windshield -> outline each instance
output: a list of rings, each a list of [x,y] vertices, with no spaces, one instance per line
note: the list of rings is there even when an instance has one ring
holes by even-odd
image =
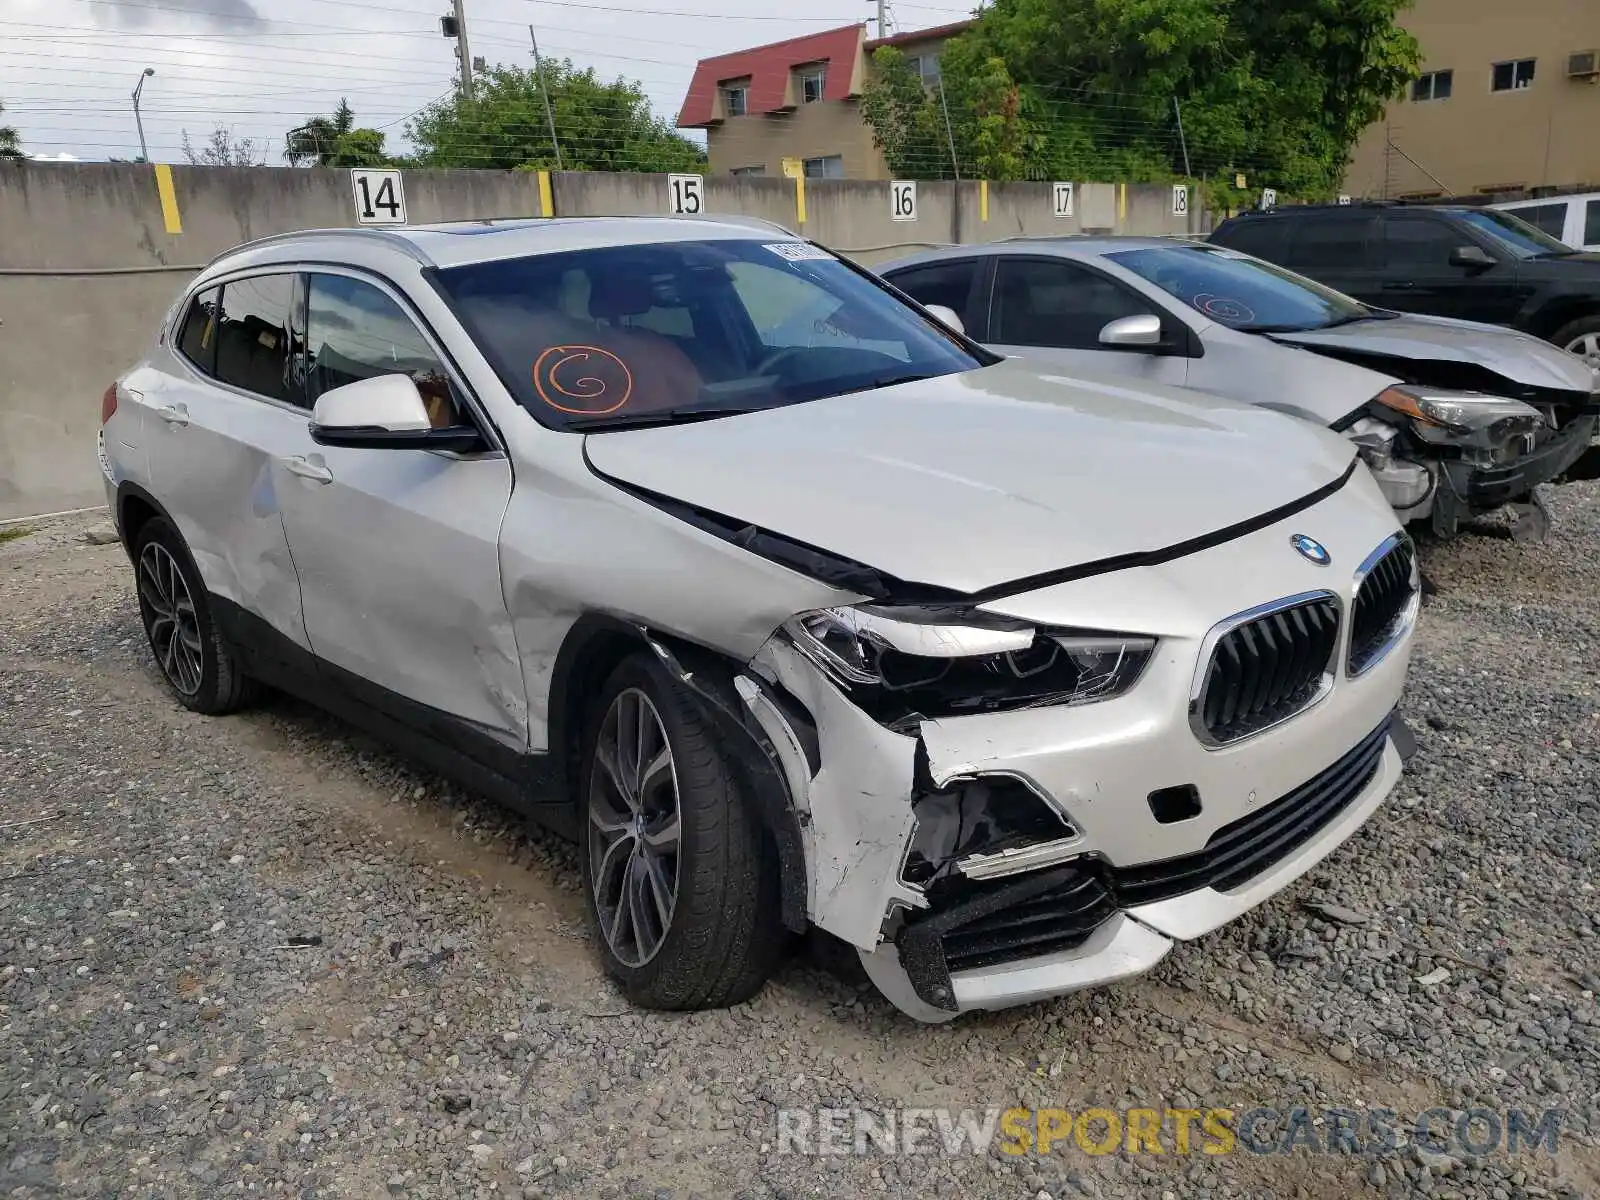
[[[1245,332],[1281,332],[1314,330],[1373,317],[1374,311],[1349,297],[1275,265],[1215,246],[1178,245],[1113,253],[1107,257],[1219,323]]]
[[[604,247],[457,267],[436,272],[439,283],[458,315],[517,401],[544,425],[584,432],[710,417],[786,405],[972,369],[996,360],[979,356],[880,286],[818,247],[795,241],[718,240]]]
[[[1573,248],[1508,212],[1487,209],[1479,210],[1457,210],[1455,215],[1465,224],[1477,232],[1487,235],[1519,258],[1564,255],[1574,253]]]

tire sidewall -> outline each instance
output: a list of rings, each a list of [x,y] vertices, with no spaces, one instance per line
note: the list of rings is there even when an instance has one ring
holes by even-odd
[[[220,641],[209,605],[209,598],[191,554],[181,536],[166,518],[157,516],[144,523],[134,541],[133,554],[137,603],[147,644],[151,650],[156,671],[174,697],[188,709],[206,713],[216,707],[221,689],[221,666],[218,648]],[[194,605],[201,650],[201,682],[195,694],[186,696],[168,676],[161,664],[149,630],[150,623],[148,606],[138,585],[144,551],[151,543],[158,543],[174,558]]]

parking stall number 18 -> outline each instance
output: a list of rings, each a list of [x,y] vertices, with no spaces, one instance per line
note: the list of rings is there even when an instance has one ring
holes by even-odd
[[[358,222],[362,224],[406,224],[406,213],[401,172],[397,170],[352,169],[351,176]]]

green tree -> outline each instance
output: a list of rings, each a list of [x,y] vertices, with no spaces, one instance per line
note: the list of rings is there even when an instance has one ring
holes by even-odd
[[[345,99],[341,99],[332,117],[317,116],[286,134],[284,156],[291,165],[297,166],[308,163],[320,166],[336,165],[330,161],[337,151],[340,139],[354,130],[355,119],[353,111]]]
[[[639,84],[623,79],[603,83],[592,69],[577,70],[569,60],[543,63],[543,84],[548,88],[562,167],[573,170],[633,172],[660,172],[692,169],[705,163],[703,149],[675,132],[669,122],[655,115]],[[552,168],[558,165],[539,76],[532,71],[498,65],[477,75],[471,94],[460,91],[433,104],[407,126],[408,135],[417,148],[417,166],[440,168]]]
[[[918,74],[912,70],[905,56],[897,47],[885,46],[875,50],[872,62],[873,72],[863,89],[860,108],[864,118],[875,132],[875,138],[893,175],[900,178],[946,178],[953,172],[942,116]]]
[[[1215,191],[1226,191],[1236,170],[1244,171],[1253,183],[1309,199],[1334,193],[1359,133],[1417,71],[1417,42],[1394,23],[1409,0],[994,0],[970,31],[944,44],[942,72],[957,153],[965,169],[989,178],[1156,180],[1192,174]],[[906,113],[867,113],[886,156]]]
[[[21,147],[20,135],[16,128],[8,125],[0,125],[0,160],[20,160],[26,157]],[[4,105],[0,102],[0,114],[4,113]]]

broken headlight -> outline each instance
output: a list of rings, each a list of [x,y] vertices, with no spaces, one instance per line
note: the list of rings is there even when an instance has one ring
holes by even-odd
[[[1425,443],[1460,447],[1472,457],[1500,463],[1533,450],[1539,432],[1549,425],[1543,413],[1519,400],[1478,393],[1393,385],[1375,397],[1374,404],[1411,418],[1411,430]]]
[[[936,718],[1046,706],[1092,703],[1122,694],[1136,682],[1154,652],[1154,637],[1075,630],[1040,629],[1021,622],[970,611],[862,605],[813,611],[792,618],[784,627],[795,644],[875,718],[889,725],[919,717]]]

